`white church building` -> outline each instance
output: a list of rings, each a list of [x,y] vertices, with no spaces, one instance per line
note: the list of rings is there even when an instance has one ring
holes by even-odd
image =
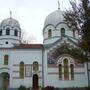
[[[85,62],[86,63],[81,63],[74,57],[68,53],[66,52],[65,48],[66,46],[70,48],[72,47],[77,48],[78,48],[79,35],[77,30],[74,32],[67,26],[64,20],[63,13],[60,9],[57,10],[49,14],[46,18],[44,24],[43,31],[43,44],[23,44],[21,41],[21,29],[20,25],[18,21],[11,17],[3,20],[0,24],[0,90],[3,90],[3,88],[17,88],[22,85],[27,87],[31,87],[35,89],[39,88],[37,87],[41,87],[52,86],[61,88],[64,87],[84,87],[89,85],[89,77],[90,77],[89,73],[90,69],[89,67],[90,65]]]

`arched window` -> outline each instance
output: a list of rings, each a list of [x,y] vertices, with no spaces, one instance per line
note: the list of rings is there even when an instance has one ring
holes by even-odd
[[[4,58],[4,65],[8,65],[9,56],[7,55],[5,55]]]
[[[18,30],[16,28],[14,31],[14,36],[18,36]]]
[[[6,35],[10,35],[10,28],[7,28],[6,31]]]
[[[34,62],[33,63],[33,71],[38,71],[39,70],[39,66],[37,61],[36,61]]]
[[[21,77],[23,80],[24,76],[24,62],[20,62],[20,73],[19,71],[20,75],[20,79]]]
[[[61,28],[61,35],[62,37],[65,36],[65,28]]]
[[[69,68],[68,63],[68,59],[64,59],[64,79],[68,80],[69,78]]]
[[[63,65],[59,64],[59,79],[62,79],[62,66]]]
[[[70,66],[71,78],[72,81],[74,78],[74,65],[72,63]]]
[[[0,29],[0,36],[2,36],[2,29]]]
[[[52,32],[50,28],[48,31],[48,38],[52,37]]]

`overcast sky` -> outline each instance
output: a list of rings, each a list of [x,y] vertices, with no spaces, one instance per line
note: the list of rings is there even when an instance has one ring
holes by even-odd
[[[58,9],[58,0],[0,0],[0,22],[5,19],[10,17],[10,9],[12,12],[12,17],[19,21],[21,28],[22,29],[24,30],[26,38],[25,36],[25,39],[33,39],[35,43],[42,43],[43,41],[42,31],[44,26],[44,22],[47,15],[54,11]],[[69,0],[59,0],[60,4],[60,6],[61,10],[65,10],[65,8],[69,8],[70,4],[69,5]]]

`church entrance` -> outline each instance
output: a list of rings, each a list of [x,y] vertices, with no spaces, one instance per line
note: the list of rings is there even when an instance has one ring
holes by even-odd
[[[38,88],[39,85],[38,84],[38,76],[39,75],[35,74],[33,76],[33,90],[38,90],[39,86]]]
[[[0,74],[0,90],[7,90],[9,87],[9,80],[10,82],[9,78],[10,80],[10,75],[6,72],[4,72]]]

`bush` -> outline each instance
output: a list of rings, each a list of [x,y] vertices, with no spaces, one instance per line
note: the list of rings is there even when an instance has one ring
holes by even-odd
[[[56,89],[52,86],[49,86],[45,87],[45,90],[52,90]]]
[[[90,87],[72,87],[68,88],[70,87],[66,88],[57,88],[59,87],[54,88],[53,86],[48,86],[44,88],[41,89],[44,90],[90,90]]]
[[[31,90],[29,86],[26,90]]]
[[[19,90],[26,90],[26,87],[21,85],[18,89]]]

